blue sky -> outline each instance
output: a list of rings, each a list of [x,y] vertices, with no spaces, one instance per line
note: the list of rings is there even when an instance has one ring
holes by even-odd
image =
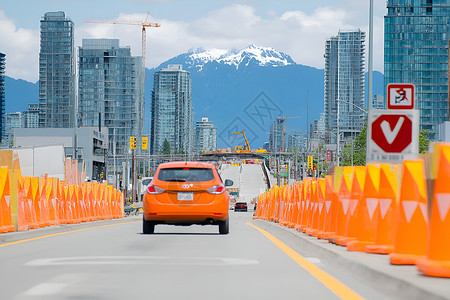
[[[288,54],[298,63],[323,69],[323,53],[326,39],[337,34],[339,30],[360,29],[367,32],[369,4],[369,0],[281,0],[277,1],[261,0],[208,0],[124,0],[120,1],[90,0],[0,0],[0,51],[7,54],[7,65],[6,74],[14,78],[19,78],[34,82],[38,80],[39,28],[39,21],[45,12],[62,10],[75,24],[75,47],[81,46],[82,38],[119,38],[122,46],[130,46],[134,55],[141,55],[140,26],[134,26],[84,23],[82,19],[113,20],[144,20],[148,11],[152,17],[151,21],[161,23],[161,28],[150,28],[147,32],[147,67],[154,67],[174,56],[197,47],[225,49],[242,48],[251,43],[256,45],[270,47]],[[383,17],[386,11],[385,0],[374,0],[375,15],[374,20],[374,68],[383,72]]]

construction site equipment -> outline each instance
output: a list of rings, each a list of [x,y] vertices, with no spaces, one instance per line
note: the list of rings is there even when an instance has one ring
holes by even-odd
[[[233,133],[233,135],[242,134],[243,134],[243,136],[245,140],[247,149],[245,149],[249,151],[249,152],[251,151],[248,140],[247,139],[244,131],[241,131]],[[238,145],[237,147],[239,147]]]
[[[84,19],[83,22],[88,23],[101,23],[110,24],[131,25],[137,25],[142,26],[142,52],[144,77],[145,79],[145,68],[146,46],[146,28],[149,27],[158,27],[162,26],[158,23],[152,23],[148,22],[148,19],[150,14],[148,11],[145,21],[140,21],[142,22],[137,21],[117,20],[100,20]]]
[[[285,121],[286,119],[295,118],[301,118],[301,116],[292,117],[284,116],[282,117],[277,117],[277,119],[283,123],[282,138],[283,136],[283,152],[285,152]]]

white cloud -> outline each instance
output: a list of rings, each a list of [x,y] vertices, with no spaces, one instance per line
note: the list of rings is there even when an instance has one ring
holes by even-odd
[[[6,75],[15,78],[19,78],[34,82],[37,81],[38,74],[39,40],[39,31],[23,29],[15,26],[14,21],[6,16],[3,11],[0,10],[0,52],[6,54]]]
[[[241,48],[251,43],[262,46],[268,46],[284,52],[292,57],[297,63],[322,68],[324,63],[323,54],[326,39],[337,34],[339,30],[360,29],[367,32],[368,5],[352,0],[342,0],[348,7],[319,7],[308,13],[301,10],[284,11],[280,14],[268,10],[266,18],[258,15],[252,6],[237,4],[211,11],[203,16],[191,21],[178,21],[169,19],[151,20],[149,21],[162,23],[160,28],[147,28],[147,52],[146,67],[154,67],[169,59],[190,49],[199,47],[223,49]],[[0,12],[0,49],[11,53],[8,58],[8,76],[36,81],[38,76],[39,31],[16,29],[13,21]],[[82,38],[119,38],[121,46],[131,46],[132,55],[141,55],[141,26],[134,25],[90,24],[75,20],[75,42],[77,47],[81,45]],[[374,69],[383,71],[383,19],[380,13],[374,20],[375,27],[374,36]],[[140,21],[145,20],[146,14],[119,14],[116,20]],[[375,7],[380,11],[381,7]]]

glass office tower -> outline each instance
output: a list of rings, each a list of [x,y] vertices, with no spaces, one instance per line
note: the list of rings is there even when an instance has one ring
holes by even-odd
[[[385,87],[390,83],[415,83],[415,108],[420,110],[420,129],[429,130],[431,139],[438,139],[438,125],[447,119],[447,89],[448,53],[446,47],[450,38],[450,2],[446,0],[387,0],[388,13],[385,17],[385,44],[384,57]]]
[[[270,129],[269,138],[269,151],[272,152],[279,152],[283,151],[283,128],[285,120],[286,119],[278,118],[271,125]],[[286,139],[284,142],[286,143]]]
[[[75,70],[74,47],[74,25],[72,21],[66,17],[64,12],[49,12],[44,15],[40,22],[40,42],[39,65],[39,127],[58,128],[67,128],[75,126]]]
[[[365,40],[365,33],[359,30],[355,31],[339,31],[338,35],[327,40],[325,47],[324,94],[324,111],[325,137],[326,143],[333,144],[337,143],[337,127],[339,122],[339,133],[341,136],[341,141],[348,137],[355,136],[361,131],[365,118],[364,107],[364,96]]]
[[[80,127],[107,127],[109,136],[109,158],[108,162],[109,170],[113,170],[114,164],[119,172],[122,168],[121,164],[129,148],[129,140],[131,136],[137,137],[139,145],[143,134],[144,122],[144,91],[143,62],[142,57],[132,57],[130,47],[120,47],[118,39],[82,39],[82,45],[79,49],[79,73],[78,122]]]
[[[202,120],[196,122],[195,133],[195,152],[198,153],[212,151],[217,151],[217,128],[215,127],[213,122],[208,120],[208,118],[202,118]]]
[[[5,89],[5,79],[4,75],[6,62],[5,61],[5,57],[6,55],[0,52],[0,140],[1,142],[5,133],[5,126],[6,124],[4,123],[5,119]]]
[[[191,98],[191,82],[190,73],[182,69],[182,65],[168,65],[168,67],[162,69],[154,74],[154,85],[152,93],[152,100],[151,139],[150,143],[152,154],[158,154],[162,152],[164,140],[167,140],[170,144],[171,151],[183,152],[189,154],[193,152],[193,110]]]

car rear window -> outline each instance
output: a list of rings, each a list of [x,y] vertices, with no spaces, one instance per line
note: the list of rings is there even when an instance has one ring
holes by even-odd
[[[212,169],[206,168],[167,168],[163,169],[160,169],[158,177],[159,180],[163,181],[186,182],[190,182],[209,181],[214,179],[214,175]]]
[[[144,179],[142,182],[143,185],[149,185],[152,179],[150,178],[148,179]]]

